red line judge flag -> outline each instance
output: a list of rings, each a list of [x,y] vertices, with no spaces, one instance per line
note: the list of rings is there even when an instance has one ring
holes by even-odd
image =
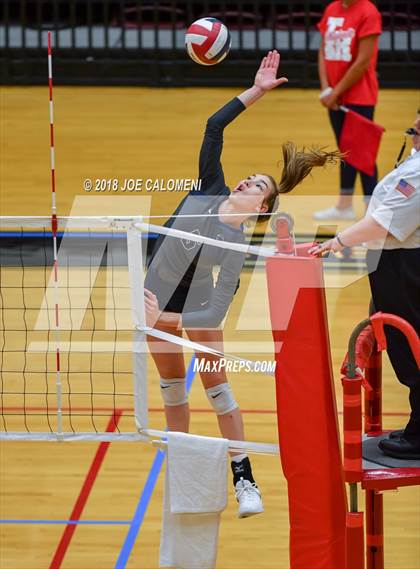
[[[341,152],[346,154],[345,161],[358,170],[369,175],[374,174],[376,160],[382,135],[385,129],[379,125],[359,114],[342,106],[341,108],[345,113],[344,123],[339,142],[339,147]]]

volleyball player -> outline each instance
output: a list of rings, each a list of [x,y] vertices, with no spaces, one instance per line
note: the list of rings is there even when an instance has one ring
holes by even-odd
[[[287,81],[284,77],[276,79],[281,55],[272,50],[263,59],[252,86],[229,102],[208,119],[199,159],[199,176],[202,182],[200,191],[192,191],[180,204],[165,226],[227,242],[244,243],[243,224],[248,220],[264,221],[277,206],[279,193],[291,191],[314,167],[339,160],[338,152],[329,153],[316,149],[300,153],[292,143],[283,144],[284,167],[279,185],[270,175],[258,173],[249,175],[238,183],[231,193],[226,185],[220,159],[222,151],[224,128],[269,91]],[[181,336],[184,328],[190,340],[211,346],[223,352],[223,333],[219,327],[231,303],[237,288],[244,260],[244,253],[200,244],[196,241],[161,235],[156,244],[145,281],[145,301],[147,325]],[[148,336],[148,340],[153,358],[158,369],[168,428],[175,431],[189,432],[189,410],[185,380],[185,369],[182,348],[171,343]],[[233,440],[244,440],[244,428],[240,411],[229,385],[224,369],[199,373],[209,401],[216,412],[220,430],[224,437]],[[263,512],[260,492],[253,477],[250,461],[246,454],[232,453],[233,481],[239,506],[239,518]],[[263,129],[242,134],[250,144],[259,143],[263,135]],[[218,362],[219,358],[206,353],[197,353],[197,357],[212,362]],[[215,285],[213,281],[213,268],[219,264],[221,268]]]

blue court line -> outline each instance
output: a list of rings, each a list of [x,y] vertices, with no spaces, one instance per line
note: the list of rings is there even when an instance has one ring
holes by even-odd
[[[25,520],[7,519],[3,519],[5,520],[0,520],[0,524],[41,524],[56,525],[54,524],[63,525],[130,525],[132,521],[128,520],[64,520],[39,520],[31,519]]]
[[[145,484],[135,513],[125,540],[116,563],[115,569],[124,569],[127,563],[146,513],[149,503],[167,452],[159,449],[156,453],[152,466]],[[194,367],[195,355],[193,355],[187,371],[186,382],[187,393],[189,392],[195,376]]]

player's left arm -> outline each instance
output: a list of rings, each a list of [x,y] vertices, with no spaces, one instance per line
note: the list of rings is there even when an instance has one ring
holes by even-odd
[[[230,306],[238,286],[241,272],[246,254],[234,251],[226,251],[223,259],[221,263],[217,281],[206,309],[182,314],[182,326],[185,328],[216,328],[220,326]]]
[[[225,316],[237,289],[241,272],[245,258],[244,254],[233,251],[227,251],[221,263],[219,275],[207,308],[205,309],[181,314],[162,311],[159,308],[157,298],[151,291],[145,289],[145,300],[146,322],[147,326],[153,327],[157,324],[170,329],[191,328],[215,328],[219,326]]]
[[[353,63],[348,69],[342,78],[333,89],[332,93],[321,100],[322,104],[328,108],[332,109],[336,108],[343,93],[355,84],[361,79],[368,69],[375,50],[378,34],[362,37],[359,41],[358,52],[355,60]]]

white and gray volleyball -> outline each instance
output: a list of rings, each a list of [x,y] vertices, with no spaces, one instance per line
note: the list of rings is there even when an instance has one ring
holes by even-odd
[[[207,17],[196,21],[188,28],[185,39],[187,51],[192,60],[201,65],[214,65],[220,62],[225,58],[229,51],[231,46],[231,40],[229,32],[226,26],[219,20],[215,18]]]

